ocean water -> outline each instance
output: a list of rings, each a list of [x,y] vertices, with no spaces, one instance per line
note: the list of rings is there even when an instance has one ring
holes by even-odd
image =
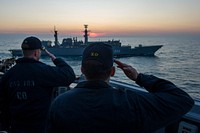
[[[90,38],[89,41],[96,40],[102,41],[115,39],[116,40],[121,40],[123,45],[131,45],[133,48],[139,44],[148,45],[155,45],[160,44],[164,46],[156,52],[154,57],[140,57],[138,56],[134,57],[118,58],[119,60],[132,66],[136,68],[138,72],[150,74],[169,80],[190,94],[194,99],[200,99],[200,39],[196,38],[188,37],[114,37],[105,37],[101,38]],[[25,37],[30,35],[20,35],[0,34],[0,58],[9,58],[13,56],[9,53],[9,49],[20,48],[21,43]],[[71,65],[77,75],[81,74],[80,68],[81,62],[81,57],[61,57],[67,62]],[[121,81],[132,84],[136,84],[127,78],[120,69],[116,68],[116,73],[113,79]],[[54,40],[53,35],[36,35],[42,40]],[[42,57],[41,61],[51,65],[54,65],[48,57]],[[59,40],[61,43],[64,36],[59,36]],[[83,38],[81,36],[80,40]]]

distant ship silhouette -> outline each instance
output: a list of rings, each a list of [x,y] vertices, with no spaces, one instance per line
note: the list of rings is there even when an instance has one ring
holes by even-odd
[[[61,45],[58,41],[58,32],[54,27],[54,36],[55,40],[54,43],[55,45],[51,46],[52,42],[50,41],[42,41],[43,47],[44,45],[46,49],[57,56],[82,56],[82,54],[86,46],[90,45],[92,43],[99,42],[103,42],[112,46],[113,48],[114,56],[117,57],[121,57],[140,56],[154,56],[156,51],[162,47],[163,45],[144,46],[143,47],[140,43],[139,46],[132,48],[128,45],[124,46],[124,44],[122,47],[120,40],[116,40],[100,41],[95,41],[89,42],[88,39],[89,36],[88,25],[84,25],[84,42],[82,41],[77,41],[77,37],[69,38],[65,38],[63,39]],[[17,56],[22,56],[22,50],[20,49],[12,49],[10,50],[9,50],[14,57]],[[46,56],[45,52],[42,52],[42,56]]]

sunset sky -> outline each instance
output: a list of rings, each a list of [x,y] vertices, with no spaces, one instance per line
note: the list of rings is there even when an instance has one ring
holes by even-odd
[[[193,34],[200,35],[200,0],[0,0],[0,33],[50,33],[53,29],[55,25],[59,32],[59,33],[66,34],[82,34],[84,24],[88,24],[91,31],[91,35],[127,35],[166,34]]]

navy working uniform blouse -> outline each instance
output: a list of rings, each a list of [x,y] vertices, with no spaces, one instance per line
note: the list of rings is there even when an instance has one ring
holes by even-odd
[[[105,82],[101,81],[85,81],[81,82],[73,89],[57,97],[53,103],[50,109],[49,118],[47,128],[47,133],[63,133],[67,132],[75,133],[79,132],[80,133],[119,133],[117,132],[124,133],[128,132],[143,133],[148,133],[155,130],[167,125],[171,122],[180,118],[191,109],[194,103],[193,99],[186,93],[177,87],[169,81],[162,79],[149,75],[139,74],[136,83],[141,86],[145,88],[148,92],[140,92],[136,91],[115,89],[109,85]]]
[[[5,128],[0,130],[7,130],[11,125],[11,133],[43,133],[45,128],[44,129],[48,110],[52,100],[53,88],[59,86],[67,86],[72,83],[75,79],[75,75],[73,69],[65,62],[60,58],[55,59],[53,62],[56,66],[52,66],[48,65],[36,60],[28,58],[20,58],[16,61],[16,65],[9,70],[2,78],[0,86],[0,120],[2,128]]]

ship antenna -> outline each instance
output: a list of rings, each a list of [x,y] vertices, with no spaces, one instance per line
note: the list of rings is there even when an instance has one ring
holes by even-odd
[[[88,26],[88,25],[85,24],[84,27],[85,28],[84,32],[85,44],[88,43],[88,39],[89,33],[88,35],[89,31],[87,30]]]
[[[55,47],[58,47],[59,46],[58,37],[58,30],[57,32],[55,25],[54,27],[54,34],[55,40],[54,44],[55,42]]]

